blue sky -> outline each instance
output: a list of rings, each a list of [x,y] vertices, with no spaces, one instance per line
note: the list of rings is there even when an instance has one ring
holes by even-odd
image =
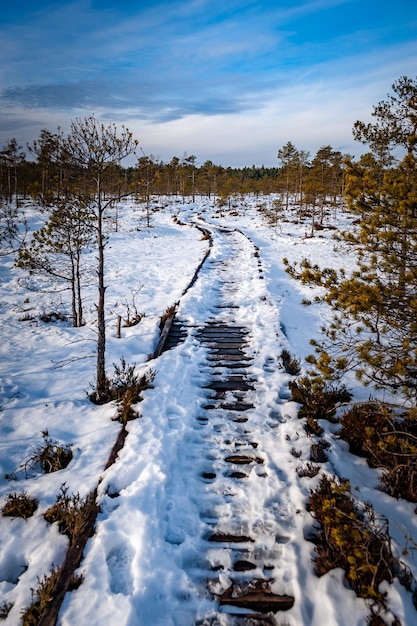
[[[230,166],[277,165],[277,150],[289,141],[314,155],[320,146],[330,144],[336,149],[357,155],[364,149],[352,140],[352,125],[357,119],[370,120],[373,105],[385,98],[395,80],[404,75],[417,78],[417,14],[414,0],[219,0],[77,0],[71,1],[15,0],[2,9],[0,17],[0,146],[14,136],[24,145],[38,137],[42,128],[67,130],[71,119],[94,113],[98,119],[126,125],[134,133],[144,152],[168,162],[173,156],[196,155],[198,165],[209,159],[215,163]]]

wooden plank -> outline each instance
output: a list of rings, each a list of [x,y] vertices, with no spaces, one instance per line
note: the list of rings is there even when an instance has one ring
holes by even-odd
[[[242,350],[237,348],[229,347],[225,346],[221,347],[212,346],[214,347],[210,347],[211,354],[215,354],[225,356],[236,356],[245,357],[246,353]]]
[[[267,589],[263,589],[261,585],[256,584],[253,586],[248,585],[246,589],[242,590],[241,586],[235,586],[233,583],[220,597],[220,605],[227,605],[255,611],[262,613],[274,612],[291,609],[294,605],[295,600],[293,596],[276,594]],[[256,581],[262,583],[266,581]]]
[[[223,361],[239,361],[243,362],[244,361],[249,362],[247,361],[252,361],[251,357],[247,356],[247,354],[240,355],[236,354],[232,354],[228,353],[227,356],[226,354],[227,358],[226,360],[223,355],[214,353],[211,353],[207,359],[209,361],[214,361],[217,363]],[[242,367],[246,367],[247,366],[242,363]]]
[[[241,465],[249,464],[255,462],[259,464],[265,463],[263,459],[259,457],[254,457],[247,455],[231,455],[225,458],[226,462],[234,464]]]
[[[217,391],[246,391],[254,389],[253,385],[248,384],[246,381],[242,380],[243,381],[214,381],[204,387],[204,388],[211,389]]]
[[[175,317],[175,312],[169,316],[165,322],[160,338],[152,358],[156,358],[160,356],[163,350],[168,337],[168,335]]]
[[[207,325],[202,328],[202,332],[208,332],[206,333],[215,332],[221,332],[227,334],[231,333],[232,334],[237,334],[241,336],[245,336],[249,334],[248,329],[244,326],[237,326],[239,325],[234,326],[223,324],[217,323],[219,324],[213,324]]]
[[[237,535],[232,533],[220,532],[216,532],[209,536],[208,541],[218,543],[239,543],[254,542],[254,539],[248,536],[244,535]]]
[[[241,337],[221,334],[212,334],[208,335],[203,335],[198,338],[205,343],[227,344],[248,345],[246,341],[243,341]]]
[[[242,402],[238,402],[231,404],[232,403],[222,404],[220,406],[220,408],[231,411],[245,411],[254,408],[254,406],[255,405]]]

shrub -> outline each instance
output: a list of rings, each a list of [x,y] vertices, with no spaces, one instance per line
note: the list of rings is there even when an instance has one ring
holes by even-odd
[[[132,408],[132,405],[142,400],[141,393],[151,387],[156,374],[154,370],[150,370],[142,375],[138,375],[135,371],[136,364],[127,364],[122,356],[120,366],[114,364],[114,375],[110,385],[110,396],[112,400],[116,400],[119,403],[117,419],[125,424],[129,420],[137,418],[140,414]]]
[[[141,321],[145,314],[138,311],[136,304],[136,297],[142,289],[143,285],[137,289],[132,291],[131,302],[125,301],[126,312],[126,316],[123,321],[125,327],[131,327],[137,325]]]
[[[59,321],[67,322],[68,318],[67,316],[58,311],[54,311],[47,313],[45,312],[40,315],[40,320],[44,322],[45,323],[51,323]]]
[[[403,463],[398,463],[384,472],[381,481],[381,489],[390,495],[396,498],[403,498],[411,502],[417,502],[417,469],[416,460],[417,454],[413,454],[413,459]]]
[[[60,532],[68,536],[71,543],[74,539],[83,529],[90,515],[97,510],[95,492],[90,492],[83,500],[78,493],[71,495],[68,494],[68,488],[65,483],[61,487],[55,503],[44,513],[44,517],[47,522],[51,524],[57,522],[59,527]]]
[[[43,613],[48,606],[55,593],[57,582],[63,568],[56,568],[52,565],[49,576],[45,574],[41,581],[38,577],[38,586],[36,590],[31,589],[32,597],[32,601],[31,605],[24,609],[21,614],[22,618],[22,626],[37,626],[41,618]],[[72,574],[68,589],[69,591],[77,589],[83,582],[83,575]]]
[[[323,475],[317,490],[311,491],[308,506],[311,513],[321,526],[320,532],[316,538],[314,565],[316,574],[320,576],[334,568],[341,567],[345,572],[346,580],[359,597],[373,599],[376,603],[384,605],[384,595],[379,590],[379,585],[384,581],[391,583],[395,575],[396,561],[392,554],[387,520],[377,520],[370,504],[360,505],[351,495],[349,481],[342,479],[338,480]]]
[[[56,569],[52,566],[49,576],[45,574],[41,581],[38,577],[38,586],[36,590],[31,589],[32,595],[32,601],[31,605],[23,610],[21,614],[22,618],[22,626],[37,626],[41,616],[51,599],[54,588],[60,572],[60,568]]]
[[[138,418],[141,416],[139,412],[133,408],[133,404],[137,403],[141,399],[138,396],[134,387],[127,387],[122,396],[118,401],[118,408],[116,420],[121,422],[122,424],[126,424],[127,422]]]
[[[132,316],[130,318],[129,312],[127,318],[124,319],[124,326],[127,327],[132,327],[140,323],[140,322],[144,316],[144,314],[140,313],[136,313]]]
[[[295,355],[291,356],[288,350],[283,349],[281,353],[281,357],[284,368],[287,373],[293,375],[299,375],[301,368],[300,363],[300,359],[297,359]]]
[[[43,438],[43,444],[36,449],[31,459],[32,466],[39,464],[44,473],[51,473],[66,468],[72,459],[73,455],[71,448],[71,444],[67,444],[63,445],[49,436],[48,431],[44,431],[42,434]]]
[[[4,620],[7,619],[9,613],[13,606],[13,603],[12,603],[4,601],[3,602],[0,606],[0,620]]]
[[[135,372],[136,363],[128,364],[122,356],[120,366],[114,363],[113,365],[114,369],[113,377],[109,384],[113,398],[114,399],[119,399],[126,388],[130,387],[136,383],[138,378]]]
[[[308,434],[315,435],[319,437],[323,434],[324,430],[319,424],[316,418],[315,419],[312,415],[308,415],[306,421],[305,425],[305,429]]]
[[[90,401],[97,404],[103,404],[114,400],[120,404],[120,408],[117,419],[121,421],[125,422],[129,419],[134,419],[140,415],[132,409],[132,404],[141,401],[141,392],[150,387],[155,377],[156,373],[151,370],[141,376],[135,373],[136,363],[128,364],[122,356],[120,365],[114,364],[114,373],[112,379],[106,381],[106,392],[98,401],[96,391],[89,395]]]
[[[38,501],[33,497],[24,492],[20,493],[16,493],[6,494],[6,502],[2,510],[3,516],[20,517],[24,519],[31,517],[38,507]]]
[[[291,393],[292,400],[302,405],[299,412],[299,417],[310,417],[315,420],[320,419],[326,419],[330,421],[334,421],[336,410],[341,403],[348,402],[352,396],[344,384],[338,387],[328,383],[323,378],[319,377],[312,378],[305,376],[297,380],[289,382],[289,386]]]
[[[381,482],[381,488],[389,494],[397,498],[401,497],[413,502],[417,502],[417,420],[414,412],[410,411],[399,414],[395,412],[393,408],[382,403],[370,402],[354,406],[342,415],[339,436],[348,442],[350,451],[366,458],[371,467],[385,467]]]
[[[43,443],[33,448],[31,453],[27,458],[23,460],[15,471],[5,476],[8,479],[16,479],[18,473],[24,472],[27,479],[29,471],[39,469],[45,473],[51,473],[66,468],[72,459],[73,455],[71,448],[73,444],[63,444],[51,438],[47,430],[42,431]]]
[[[385,433],[392,429],[390,423],[391,413],[387,407],[378,402],[369,402],[362,404],[357,404],[343,414],[341,418],[341,428],[339,432],[339,436],[349,443],[349,450],[356,455],[366,457],[371,460],[379,446],[380,440],[380,434]],[[377,458],[375,458],[376,464],[379,464]]]
[[[328,457],[326,451],[330,446],[330,444],[321,438],[318,443],[312,443],[310,451],[310,461],[317,463],[325,463],[328,461]]]

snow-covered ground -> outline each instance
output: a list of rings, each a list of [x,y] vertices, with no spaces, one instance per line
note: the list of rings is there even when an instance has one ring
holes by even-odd
[[[276,623],[297,626],[357,626],[365,624],[369,607],[345,586],[342,570],[335,570],[318,579],[313,573],[314,544],[303,539],[313,520],[304,507],[310,491],[320,478],[300,478],[295,469],[309,460],[310,443],[294,403],[288,400],[288,379],[279,359],[283,347],[302,360],[312,351],[309,340],[317,336],[329,313],[323,305],[302,306],[301,299],[313,300],[316,290],[297,283],[285,273],[282,259],[299,260],[305,256],[322,265],[350,268],[355,259],[335,246],[331,230],[318,231],[313,239],[304,237],[310,226],[282,220],[275,229],[267,225],[258,207],[269,199],[248,198],[220,211],[207,199],[195,202],[157,202],[148,229],[143,219],[144,207],[127,203],[120,207],[118,232],[111,231],[106,253],[107,369],[123,357],[140,371],[156,370],[153,388],[146,391],[139,407],[142,418],[128,423],[128,437],[116,463],[103,471],[119,430],[115,405],[95,406],[88,399],[95,371],[94,280],[85,290],[85,327],[75,329],[63,322],[43,323],[37,315],[56,306],[57,295],[27,292],[19,280],[23,275],[8,257],[2,259],[0,303],[1,346],[0,385],[0,489],[1,507],[8,493],[25,491],[39,500],[39,508],[29,520],[0,517],[0,602],[14,603],[4,624],[19,624],[22,609],[31,603],[31,591],[52,566],[62,564],[68,540],[42,518],[65,482],[71,494],[79,492],[82,497],[98,486],[100,510],[94,537],[88,541],[80,571],[85,575],[83,584],[65,597],[59,620],[60,625],[190,626],[213,615],[214,605],[196,574],[201,559],[208,558],[215,565],[216,551],[207,554],[201,511],[215,509],[230,518],[229,491],[232,487],[226,480],[213,486],[194,480],[195,467],[205,469],[207,445],[217,438],[196,427],[196,418],[207,399],[206,350],[193,336],[155,360],[149,360],[159,339],[159,319],[166,308],[178,302],[178,316],[190,325],[205,324],[224,293],[222,273],[205,263],[193,288],[183,294],[209,245],[195,225],[205,226],[214,233],[209,260],[215,268],[229,267],[240,289],[232,296],[239,304],[234,321],[245,325],[250,332],[256,388],[251,423],[264,458],[265,482],[249,481],[244,491],[236,486],[236,499],[241,498],[253,533],[285,537],[288,543],[276,545],[274,567],[276,592],[295,595],[294,608],[276,616]],[[333,436],[337,427],[324,421],[325,437],[331,444],[323,470],[348,478],[359,496],[388,518],[396,550],[417,578],[417,518],[414,505],[391,498],[377,489],[380,473],[349,453],[347,444]],[[65,470],[46,475],[33,470],[27,478],[21,471],[13,481],[6,479],[40,442],[45,428],[54,439],[73,445],[74,458]],[[389,607],[404,625],[415,624],[417,617],[409,593],[396,581],[387,588]],[[134,305],[145,316],[137,326],[123,327],[121,338],[116,338],[116,319]],[[222,237],[221,227],[231,229],[238,253],[230,253]],[[349,216],[339,212],[328,217],[328,223],[342,227],[349,226]],[[356,400],[367,398],[370,392],[347,380]],[[40,219],[27,208],[29,223],[38,227]],[[261,276],[254,255],[254,245],[259,249]],[[298,459],[290,451],[294,446],[302,455]],[[227,616],[219,617],[217,624],[227,624]]]

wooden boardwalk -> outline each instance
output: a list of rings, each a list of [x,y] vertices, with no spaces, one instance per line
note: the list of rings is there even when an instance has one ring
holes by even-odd
[[[205,457],[216,458],[215,467],[204,470],[196,477],[216,492],[216,482],[225,478],[239,486],[239,490],[249,489],[262,492],[266,475],[264,467],[264,454],[251,427],[251,413],[254,408],[257,381],[252,372],[251,339],[249,330],[243,323],[234,321],[239,311],[239,288],[221,262],[213,261],[214,265],[227,275],[221,286],[222,294],[212,316],[203,323],[189,326],[182,319],[173,318],[161,352],[178,347],[191,334],[205,349],[209,376],[204,387],[209,397],[196,418],[204,432],[204,442],[213,441],[213,450],[201,450]],[[199,556],[192,574],[204,584],[218,606],[216,614],[199,619],[195,626],[214,626],[221,624],[252,626],[278,623],[272,615],[293,608],[295,600],[293,595],[273,592],[276,556],[289,540],[288,536],[272,535],[268,541],[250,532],[251,520],[242,510],[241,499],[230,497],[228,501],[229,509],[227,517],[216,515],[216,509],[202,508],[200,515],[207,528],[203,541],[207,553]],[[219,577],[231,582],[224,590]],[[218,433],[224,430],[228,435],[219,442]],[[251,476],[250,486],[245,486]]]

